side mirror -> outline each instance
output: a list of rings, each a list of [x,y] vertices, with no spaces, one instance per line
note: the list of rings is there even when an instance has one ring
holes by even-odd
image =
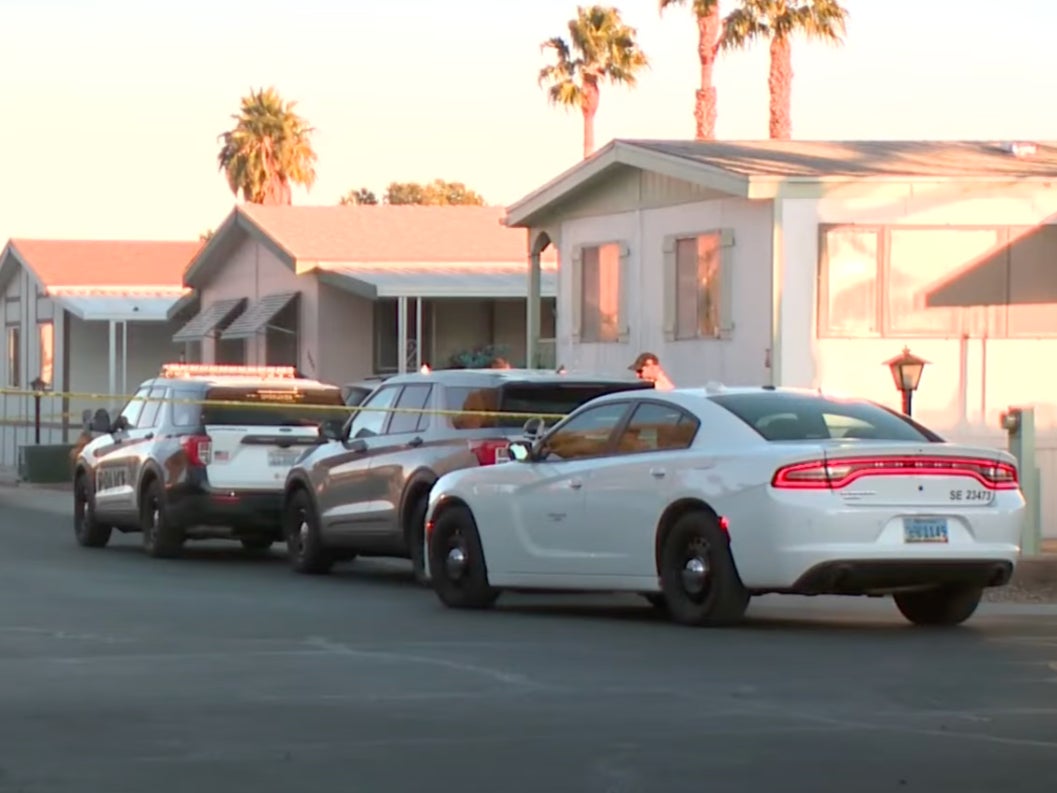
[[[356,453],[362,453],[366,452],[368,447],[366,441],[361,438],[354,439],[345,439],[345,448],[349,451]]]
[[[126,417],[120,414],[114,421],[111,432],[121,432],[127,430],[129,427],[129,423]]]
[[[108,413],[105,409],[99,408],[92,416],[89,427],[92,432],[104,434],[110,433],[112,425],[110,417]]]
[[[533,453],[531,444],[523,441],[512,441],[507,448],[507,453],[510,459],[517,462],[527,462],[532,460]]]
[[[522,429],[523,434],[530,438],[535,438],[543,434],[546,424],[543,418],[539,417],[535,417],[526,421]]]
[[[318,431],[321,441],[331,441],[342,440],[344,437],[344,425],[336,425],[332,420],[323,420],[318,427]]]

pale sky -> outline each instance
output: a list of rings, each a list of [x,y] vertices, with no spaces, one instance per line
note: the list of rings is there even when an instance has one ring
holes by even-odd
[[[317,128],[318,179],[310,194],[294,194],[297,204],[334,204],[347,189],[366,185],[380,194],[390,181],[462,180],[493,204],[508,205],[579,160],[581,141],[580,115],[550,108],[536,83],[542,39],[563,33],[576,1],[394,0],[188,0],[175,4],[133,0],[0,0],[0,244],[9,237],[186,239],[220,223],[235,201],[216,165],[218,139],[248,88],[273,85]],[[1057,139],[1057,72],[1054,68],[1052,34],[1057,22],[1057,5],[1045,0],[1006,0],[999,6],[983,0],[844,0],[852,16],[843,49],[799,41],[794,44],[794,137],[809,139]],[[697,29],[687,8],[658,14],[656,0],[618,1],[626,22],[635,26],[653,66],[635,91],[604,87],[595,132],[599,147],[614,137],[692,138]],[[724,56],[717,71],[720,138],[755,139],[767,137],[767,51],[763,45],[748,53]]]

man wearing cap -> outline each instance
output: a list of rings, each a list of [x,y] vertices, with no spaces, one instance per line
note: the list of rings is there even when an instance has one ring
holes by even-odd
[[[639,379],[652,382],[656,390],[673,390],[675,387],[662,368],[656,355],[649,352],[644,352],[639,354],[629,369],[634,372]]]

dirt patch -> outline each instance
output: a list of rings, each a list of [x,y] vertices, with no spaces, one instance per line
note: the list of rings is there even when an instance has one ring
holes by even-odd
[[[1057,582],[1050,584],[1041,584],[1021,585],[1014,582],[1004,587],[992,588],[985,591],[984,602],[1001,603],[1049,604],[1057,603]]]

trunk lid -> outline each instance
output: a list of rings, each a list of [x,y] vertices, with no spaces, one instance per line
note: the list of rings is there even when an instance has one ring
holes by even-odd
[[[248,490],[268,490],[282,487],[290,468],[309,450],[321,441],[320,425],[329,424],[332,429],[340,427],[349,415],[338,387],[267,383],[263,385],[213,387],[206,394],[207,405],[203,408],[203,426],[210,440],[210,454],[205,462],[209,482],[214,488]]]

